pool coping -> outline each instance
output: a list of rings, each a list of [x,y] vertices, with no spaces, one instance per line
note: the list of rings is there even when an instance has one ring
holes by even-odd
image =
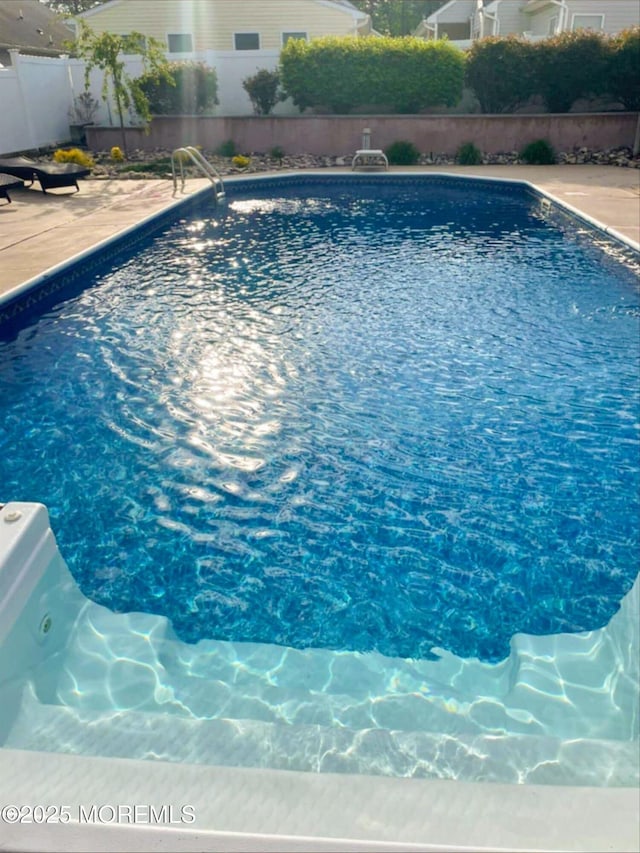
[[[412,850],[435,851],[606,851],[637,851],[639,842],[637,789],[511,785],[340,774],[318,774],[293,771],[181,764],[0,749],[0,802],[32,809],[37,805],[65,805],[72,817],[66,825],[4,820],[3,849],[46,852],[62,850],[285,851]],[[110,810],[101,819],[81,819],[94,806],[107,808],[117,806],[172,806],[171,825],[155,825],[142,816],[136,824],[109,820]],[[179,822],[184,805],[193,807],[194,822]]]
[[[628,851],[640,849],[636,788],[600,788],[482,783],[307,773],[288,771],[172,764],[0,749],[0,803],[30,806],[61,804],[76,810],[91,803],[177,805],[177,792],[189,792],[199,818],[193,828],[86,824],[76,821],[57,826],[3,822],[0,832],[2,846],[15,851],[98,850],[214,850],[317,851],[321,850],[528,851]],[[185,199],[181,198],[31,278],[1,296],[0,307],[16,302],[94,255],[121,244],[145,226],[158,225],[186,205],[207,198],[207,186]],[[465,180],[518,184],[632,250],[640,251],[639,244],[530,182],[518,179],[437,172],[428,174]],[[291,175],[302,181],[311,174],[326,178],[333,174],[325,170],[245,176],[225,180],[227,184],[278,179]],[[395,171],[389,175],[416,177],[418,173]]]

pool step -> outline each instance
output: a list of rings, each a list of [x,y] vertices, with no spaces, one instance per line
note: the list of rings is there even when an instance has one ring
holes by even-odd
[[[339,726],[285,725],[257,720],[185,718],[167,714],[133,711],[90,711],[40,703],[27,687],[20,712],[4,747],[48,751],[56,743],[56,751],[83,755],[133,758],[197,764],[255,767],[316,772],[337,772],[530,784],[633,785],[638,783],[637,743],[620,741],[588,740],[565,743],[553,738],[531,736],[449,735],[425,732],[402,732],[379,729],[357,730]]]
[[[42,666],[33,676],[38,698],[45,703],[67,705],[85,712],[120,710],[159,712],[185,717],[241,719],[293,725],[343,726],[355,730],[375,728],[412,732],[442,732],[445,736],[523,734],[543,736],[551,730],[556,737],[622,739],[630,736],[616,719],[624,716],[597,684],[586,687],[560,680],[554,666],[554,656],[533,655],[525,649],[517,665],[510,659],[496,666],[461,660],[445,653],[440,661],[415,661],[386,658],[380,655],[322,650],[296,650],[272,645],[205,640],[193,646],[177,641],[166,618],[143,614],[116,614],[89,602],[77,622],[68,646]],[[587,701],[577,701],[576,691],[585,692]],[[615,660],[606,669],[615,673]]]

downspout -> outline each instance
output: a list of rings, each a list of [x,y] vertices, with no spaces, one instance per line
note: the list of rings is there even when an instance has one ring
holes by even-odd
[[[426,19],[424,19],[423,21],[426,30],[431,32],[435,35],[432,36],[434,40],[437,36],[437,28],[432,25],[428,23]]]
[[[493,21],[492,33],[493,37],[499,35],[500,29],[498,16],[499,6],[502,0],[495,0],[495,12],[491,13],[483,11],[482,13],[483,24],[485,16],[489,20]],[[484,30],[484,26],[482,26],[483,32]]]
[[[569,8],[567,5],[566,0],[549,0],[549,2],[556,6],[560,7],[559,24],[559,33],[564,32],[568,25],[569,12]]]

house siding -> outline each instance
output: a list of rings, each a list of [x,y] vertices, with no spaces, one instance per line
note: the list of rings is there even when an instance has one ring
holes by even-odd
[[[522,6],[522,0],[503,0],[499,5],[498,9],[499,27],[498,35],[505,36],[516,34],[520,34],[527,30],[528,18],[521,12]]]
[[[495,34],[499,36],[518,35],[529,33],[535,38],[543,38],[549,36],[549,25],[552,18],[561,16],[561,8],[553,2],[544,3],[539,0],[500,0],[500,2],[485,3],[484,13],[497,14],[500,26],[495,31],[493,19],[485,17],[484,36]],[[566,0],[569,11],[566,27],[571,28],[574,14],[605,14],[604,33],[615,34],[626,28],[640,25],[640,0]],[[431,24],[438,22],[439,33],[447,31],[447,23],[461,21],[466,14],[472,14],[471,34],[474,39],[480,36],[480,13],[477,2],[470,4],[468,0],[452,0],[432,15],[426,20]],[[427,38],[434,38],[433,31],[427,31],[423,22],[417,34]]]
[[[568,3],[570,11],[569,15],[568,26],[572,27],[572,18],[574,14],[584,15],[604,14],[604,33],[613,34],[632,26],[640,26],[640,3],[636,0],[628,0],[624,2],[620,0],[608,0],[595,3],[591,0],[576,0]]]
[[[605,14],[604,33],[615,34],[626,28],[640,25],[640,3],[636,0],[567,0],[567,5],[569,12],[566,28],[571,29],[573,14],[583,14],[594,15]],[[530,24],[524,28],[529,30],[536,36],[548,36],[549,21],[560,14],[560,7],[551,4],[530,16],[524,16],[525,20],[529,17]]]
[[[96,33],[108,31],[119,33],[137,31],[159,39],[166,45],[168,33],[192,33],[194,52],[209,50],[225,51],[234,50],[234,32],[260,33],[260,50],[280,50],[282,32],[305,31],[310,38],[328,35],[356,35],[356,20],[349,11],[310,0],[272,0],[268,2],[240,3],[235,0],[163,0],[159,3],[151,3],[147,0],[123,0],[100,7],[82,16]]]

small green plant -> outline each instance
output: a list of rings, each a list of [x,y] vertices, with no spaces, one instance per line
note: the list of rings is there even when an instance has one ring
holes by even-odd
[[[255,114],[260,115],[269,115],[278,102],[284,100],[286,96],[279,90],[280,84],[280,77],[278,71],[270,71],[266,69],[261,69],[254,75],[244,79],[242,84],[251,101]]]
[[[269,153],[270,157],[277,160],[282,160],[285,155],[283,148],[279,146],[274,146]]]
[[[119,146],[113,146],[110,151],[110,155],[111,159],[115,162],[123,162],[125,158],[123,152]]]
[[[481,152],[474,143],[468,142],[461,145],[458,150],[456,156],[456,161],[462,165],[478,165],[482,163],[482,156]]]
[[[73,106],[68,111],[69,118],[71,123],[81,125],[92,123],[99,106],[98,101],[92,96],[90,91],[86,90],[74,98]]]
[[[90,155],[78,148],[74,148],[70,149],[57,149],[53,155],[53,160],[58,163],[73,163],[87,168],[91,168],[96,164]]]
[[[231,158],[231,157],[235,156],[237,151],[235,143],[233,140],[229,139],[224,142],[217,148],[216,152],[219,156]]]
[[[393,143],[385,149],[385,153],[390,164],[395,165],[416,165],[420,157],[420,153],[414,144],[408,141],[399,140]]]
[[[232,162],[235,167],[239,169],[247,169],[251,162],[250,158],[242,155],[237,155],[232,158]]]
[[[550,143],[545,139],[540,139],[530,143],[523,148],[519,155],[520,159],[525,163],[531,165],[551,165],[556,163],[556,155],[554,150]]]

